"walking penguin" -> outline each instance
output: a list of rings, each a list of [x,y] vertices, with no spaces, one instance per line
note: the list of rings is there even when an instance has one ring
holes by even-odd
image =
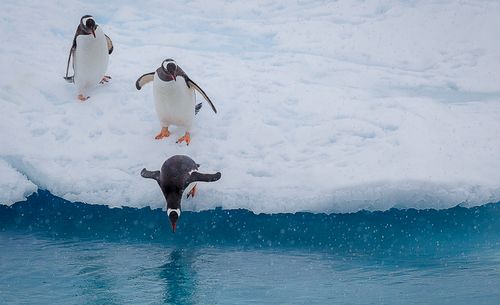
[[[113,45],[111,40],[95,22],[94,18],[90,15],[83,15],[81,19],[76,31],[67,61],[66,75],[64,79],[71,83],[73,82],[77,87],[79,101],[85,101],[90,97],[86,94],[92,89],[99,83],[107,83],[112,77],[105,75],[107,70],[109,57],[113,50]],[[73,64],[74,76],[68,76],[71,59],[73,59]]]
[[[192,80],[187,75],[176,63],[173,59],[166,59],[156,71],[142,75],[136,82],[136,87],[139,91],[146,84],[153,81],[153,92],[155,103],[156,112],[162,127],[160,133],[156,135],[155,139],[161,139],[169,136],[170,132],[168,129],[170,125],[177,125],[185,128],[185,135],[178,139],[176,143],[182,143],[184,140],[188,146],[191,140],[190,133],[194,119],[195,114],[199,111],[202,105],[201,103],[196,105],[195,94],[195,90],[199,92],[210,105],[213,111],[217,114],[217,111],[211,100],[201,88]]]

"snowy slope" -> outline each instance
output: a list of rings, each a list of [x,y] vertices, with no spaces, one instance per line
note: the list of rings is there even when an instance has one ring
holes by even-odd
[[[311,1],[168,1],[53,1],[0,2],[0,5],[0,172],[0,201],[9,205],[41,187],[68,200],[122,206],[164,206],[164,201],[156,184],[139,176],[141,168],[158,169],[166,158],[174,154],[186,154],[202,165],[202,171],[221,171],[223,175],[219,182],[199,186],[199,197],[183,203],[184,209],[197,210],[221,206],[225,208],[247,208],[257,212],[349,212],[361,209],[382,210],[393,207],[444,208],[456,205],[472,206],[500,200],[500,2],[494,1]],[[197,118],[190,147],[174,143],[184,132],[175,128],[171,138],[161,141],[153,140],[160,127],[154,111],[151,84],[138,92],[133,85],[142,73],[154,71],[167,57],[173,58],[209,95],[220,112],[215,116],[206,104]],[[116,45],[107,71],[113,78],[110,84],[96,88],[88,102],[77,102],[75,87],[62,79],[70,45],[80,17],[91,13]]]

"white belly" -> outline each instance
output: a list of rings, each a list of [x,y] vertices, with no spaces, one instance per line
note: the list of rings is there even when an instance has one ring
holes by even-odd
[[[159,119],[163,127],[167,127],[170,125],[184,126],[189,133],[194,119],[195,111],[195,94],[193,89],[187,87],[186,83],[183,77],[177,77],[177,81],[172,81],[166,82],[161,80],[155,72],[153,83],[153,91],[156,111]]]
[[[96,38],[92,35],[78,35],[76,42],[77,45],[74,56],[74,70],[75,72],[74,81],[77,86],[80,93],[97,85],[101,81],[107,70],[109,56],[106,38],[100,27],[95,30]]]

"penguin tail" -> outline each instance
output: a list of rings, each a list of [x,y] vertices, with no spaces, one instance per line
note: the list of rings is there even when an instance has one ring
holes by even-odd
[[[200,103],[196,105],[195,108],[195,115],[197,115],[199,111],[200,111],[202,107],[202,103]]]

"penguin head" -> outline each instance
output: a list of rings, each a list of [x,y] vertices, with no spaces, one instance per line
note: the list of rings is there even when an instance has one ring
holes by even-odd
[[[173,80],[176,81],[177,71],[177,66],[176,62],[172,59],[167,59],[162,62],[162,68],[164,72],[172,76]]]
[[[96,37],[95,32],[97,26],[92,16],[90,15],[84,15],[81,19],[80,25],[84,31],[84,32],[88,34],[92,34],[94,37],[95,38]]]
[[[168,208],[167,210],[167,214],[171,223],[173,233],[175,233],[176,228],[176,224],[181,212],[180,209],[174,209]]]

